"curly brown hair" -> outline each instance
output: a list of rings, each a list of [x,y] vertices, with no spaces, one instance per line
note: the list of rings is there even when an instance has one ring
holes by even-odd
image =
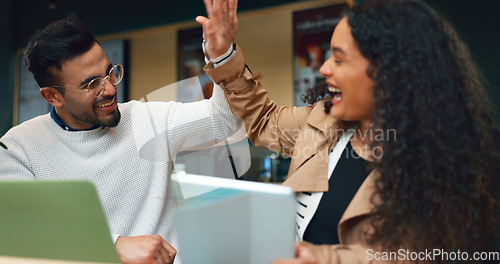
[[[371,63],[366,73],[375,81],[374,90],[376,106],[371,119],[373,127],[397,132],[397,139],[375,142],[383,149],[383,156],[372,165],[381,174],[377,181],[377,194],[381,201],[376,207],[371,220],[376,233],[370,238],[388,249],[394,249],[404,245],[416,250],[432,249],[461,250],[497,249],[494,244],[498,217],[498,198],[500,162],[498,129],[494,125],[492,108],[483,85],[483,79],[477,66],[471,59],[469,50],[449,23],[423,2],[416,0],[378,0],[364,2],[349,9],[345,13],[353,36],[360,51]],[[310,91],[304,98],[311,102],[327,97],[327,90],[320,84],[319,88]]]
[[[373,222],[376,232],[373,238],[388,247],[407,244],[418,250],[430,248],[471,250],[493,246],[498,211],[497,200],[499,154],[493,134],[498,131],[494,126],[492,109],[486,95],[479,69],[472,61],[467,47],[450,24],[427,5],[417,0],[383,0],[366,2],[349,10],[346,15],[354,38],[361,52],[371,63],[367,74],[375,80],[374,93],[377,103],[372,118],[373,126],[397,131],[397,140],[380,142],[385,155],[373,166],[381,175],[377,182],[378,194],[383,202],[376,207]]]

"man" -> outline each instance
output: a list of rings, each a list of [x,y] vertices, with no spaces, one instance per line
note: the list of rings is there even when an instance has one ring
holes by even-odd
[[[237,131],[239,127],[227,105],[222,91],[217,86],[211,99],[187,104],[172,102],[145,103],[134,101],[122,104],[116,103],[116,86],[123,78],[123,66],[110,62],[88,27],[73,16],[52,23],[33,37],[25,53],[27,67],[33,74],[40,87],[40,93],[53,107],[50,113],[29,120],[9,130],[0,140],[9,148],[0,150],[0,179],[31,179],[38,180],[83,179],[92,181],[96,187],[121,261],[125,263],[173,263],[176,253],[177,240],[172,221],[175,205],[172,199],[169,178],[176,155],[180,151],[204,148],[225,139]],[[181,263],[178,257],[175,263]]]

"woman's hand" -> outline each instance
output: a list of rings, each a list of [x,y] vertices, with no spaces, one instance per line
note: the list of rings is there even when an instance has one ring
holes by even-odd
[[[271,263],[274,264],[317,264],[317,259],[314,255],[312,251],[307,247],[302,245],[300,242],[296,242],[295,246],[296,258],[290,259],[279,259]]]
[[[196,17],[196,21],[203,26],[203,35],[206,55],[210,58],[216,58],[226,53],[229,49],[235,39],[238,27],[237,12],[237,8],[238,0],[204,0],[208,18],[201,16]]]

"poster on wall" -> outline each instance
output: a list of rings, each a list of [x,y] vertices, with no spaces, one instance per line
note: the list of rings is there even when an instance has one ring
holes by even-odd
[[[126,55],[128,54],[127,49],[127,41],[119,39],[121,40],[117,40],[102,42],[100,44],[107,56],[109,61],[114,64],[120,64],[124,66],[124,76],[122,81],[116,86],[117,92],[117,102],[120,103],[126,102],[128,99],[128,91],[126,88],[128,78],[127,71],[127,65],[126,61],[127,59]]]
[[[178,31],[178,62],[177,60],[178,70],[177,97],[177,102],[192,102],[210,98],[213,90],[213,83],[203,70],[205,64],[203,51],[202,50],[203,32],[201,27],[181,30]]]
[[[317,82],[323,79],[319,71],[319,69],[325,60],[329,58],[331,54],[330,47],[330,41],[334,28],[341,18],[341,12],[346,8],[347,4],[337,4],[313,9],[297,11],[293,13],[293,24],[294,28],[293,32],[294,42],[293,68],[294,76],[294,106],[303,106],[308,105],[301,100],[309,88],[313,88]]]
[[[18,66],[19,75],[17,91],[16,106],[14,117],[14,125],[19,124],[34,117],[48,113],[52,107],[40,94],[40,88],[34,78],[33,74],[27,70],[24,61],[24,55],[20,54],[18,61]],[[123,65],[126,73],[126,45],[125,40],[114,40],[112,41],[100,42],[101,47],[103,48],[110,62]],[[124,78],[117,87],[117,102],[121,103],[125,101],[127,97],[126,84],[127,77],[125,73]]]
[[[230,144],[226,139],[225,144],[218,144],[206,149],[194,151],[183,151],[177,154],[174,167],[176,172],[183,171],[189,174],[212,176],[232,179],[241,177],[250,167],[251,160],[248,140],[245,139],[239,142]],[[202,37],[203,31],[201,27],[178,30],[177,61],[178,73],[176,86],[178,102],[187,103],[210,98],[214,88],[212,80],[206,75],[203,69],[205,62],[202,46]],[[244,133],[243,129],[236,133]]]
[[[51,105],[41,96],[40,92],[40,88],[34,78],[32,73],[28,71],[25,65],[24,60],[24,56],[25,55],[21,54],[18,59],[19,71],[18,87],[17,110],[17,121],[14,117],[14,125],[19,124],[27,120],[39,115],[48,113],[51,109]]]

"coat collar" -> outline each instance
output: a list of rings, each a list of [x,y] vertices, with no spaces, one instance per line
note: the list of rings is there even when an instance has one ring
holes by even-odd
[[[381,203],[380,197],[378,195],[374,195],[376,192],[376,181],[379,175],[377,171],[372,171],[367,177],[356,193],[355,195],[344,212],[339,222],[338,229],[339,238],[342,244],[348,242],[349,232],[353,230],[350,227],[351,220],[355,219],[359,219],[362,217],[370,215],[374,211],[375,207]]]
[[[327,142],[336,142],[336,141],[340,135],[338,130],[339,126],[339,121],[330,115],[324,112],[324,105],[325,101],[323,100],[318,102],[311,112],[307,120],[306,119],[307,124],[314,128],[318,130],[324,135]]]
[[[378,196],[373,196],[374,193],[376,193],[376,180],[378,176],[377,171],[372,171],[367,177],[356,193],[355,195],[346,209],[339,223],[339,227],[347,220],[363,215],[371,213],[375,206],[374,204],[380,204],[380,200]],[[373,203],[372,200],[372,195],[373,197]]]
[[[319,101],[312,109],[306,121],[306,125],[301,132],[300,137],[296,142],[288,177],[282,185],[290,186],[297,192],[324,192],[328,191],[328,177],[327,173],[328,165],[328,156],[341,134],[339,130],[340,126],[338,120],[329,115],[324,112],[324,101]]]

